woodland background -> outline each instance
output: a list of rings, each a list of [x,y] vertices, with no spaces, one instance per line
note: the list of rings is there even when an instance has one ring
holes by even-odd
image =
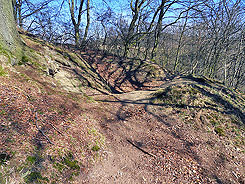
[[[166,69],[172,73],[181,74],[188,74],[203,75],[221,81],[226,85],[230,87],[242,89],[245,83],[244,40],[244,14],[245,8],[244,3],[240,0],[130,0],[126,1],[101,0],[16,0],[15,5],[15,15],[16,21],[20,28],[49,42],[67,47],[72,47],[76,46],[77,49],[86,50],[101,51],[105,54],[112,54],[122,58],[126,58],[133,62],[148,61]]]

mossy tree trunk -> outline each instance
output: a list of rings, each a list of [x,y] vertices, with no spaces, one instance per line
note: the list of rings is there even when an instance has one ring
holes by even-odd
[[[14,17],[14,7],[13,9],[14,4],[14,0],[0,0],[0,48],[10,51],[12,54],[17,56],[18,55],[21,53],[21,41],[19,35],[18,37],[18,32],[16,28],[16,25]]]

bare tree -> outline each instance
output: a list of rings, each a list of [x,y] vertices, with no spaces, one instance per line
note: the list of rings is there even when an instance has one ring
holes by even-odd
[[[70,11],[71,19],[73,26],[74,26],[75,42],[76,47],[80,47],[80,26],[82,18],[82,13],[83,15],[84,11],[87,11],[87,24],[86,26],[84,35],[82,43],[83,44],[85,43],[87,36],[90,23],[90,0],[87,0],[87,6],[85,10],[83,10],[84,0],[76,1],[72,0],[68,0],[69,7]],[[77,18],[75,16],[75,12],[78,7],[78,11]]]
[[[20,28],[23,29],[23,21],[29,17],[39,12],[44,9],[48,8],[48,4],[52,2],[54,0],[45,0],[32,2],[29,0],[16,0],[15,6],[16,16],[16,20]]]

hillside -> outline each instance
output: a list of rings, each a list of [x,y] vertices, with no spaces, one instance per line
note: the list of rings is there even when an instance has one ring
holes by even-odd
[[[176,76],[147,61],[124,60],[108,53],[88,51],[82,52],[48,44],[34,36],[20,35],[26,44],[24,49],[25,53],[20,62],[16,61],[10,53],[0,49],[0,166],[0,183],[244,183],[245,147],[244,132],[245,114],[245,94],[240,91],[226,88],[221,82],[198,76]]]

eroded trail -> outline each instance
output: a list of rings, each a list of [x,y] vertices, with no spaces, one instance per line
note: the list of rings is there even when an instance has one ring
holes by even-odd
[[[166,89],[166,88],[174,85],[183,84],[195,84],[198,82],[192,81],[193,80],[178,77],[175,79],[170,81],[166,81],[166,82],[162,84],[158,87],[153,88],[149,90],[144,90],[134,91],[127,93],[116,95],[117,98],[121,101],[127,103],[131,102],[132,103],[149,103],[152,96],[158,90],[162,89]]]
[[[108,149],[106,152],[106,157],[102,164],[98,163],[94,166],[89,175],[89,183],[163,183],[184,182],[189,183],[192,181],[200,182],[205,180],[200,173],[201,172],[198,163],[193,158],[187,147],[185,142],[178,137],[178,125],[175,119],[168,118],[167,115],[158,116],[144,109],[144,105],[127,105],[123,104],[118,109],[114,109],[116,115],[108,117],[106,121],[101,124],[103,131],[107,138]]]
[[[193,83],[193,81],[178,79],[153,89],[145,91],[135,91],[128,93],[113,96],[115,97],[103,99],[103,105],[106,110],[105,114],[106,118],[100,125],[103,132],[107,139],[107,145],[109,145],[106,152],[106,156],[102,162],[95,165],[90,172],[86,182],[89,183],[150,183],[206,183],[207,179],[203,177],[201,169],[195,157],[197,157],[190,146],[192,143],[183,139],[178,134],[182,134],[181,127],[177,119],[166,111],[162,112],[155,108],[150,102],[153,93],[162,88],[181,83]]]
[[[153,95],[157,90],[180,84],[196,84],[196,81],[181,78],[177,78],[158,87],[150,90],[132,92],[108,97],[99,98],[100,102],[97,106],[103,106],[103,112],[98,116],[103,116],[100,121],[101,130],[106,137],[108,147],[104,153],[105,156],[91,168],[87,177],[85,183],[183,183],[213,183],[228,182],[238,183],[242,181],[242,175],[237,174],[237,177],[233,176],[230,172],[236,165],[230,163],[226,160],[221,161],[223,152],[232,151],[222,143],[217,141],[217,136],[196,128],[195,126],[202,126],[198,123],[202,110],[197,111],[193,120],[198,124],[194,126],[186,123],[180,118],[181,109],[152,103],[152,99]],[[236,168],[241,174],[242,165],[243,160],[241,154],[236,158],[242,162],[235,164],[241,164]],[[215,146],[215,149],[210,148]]]

